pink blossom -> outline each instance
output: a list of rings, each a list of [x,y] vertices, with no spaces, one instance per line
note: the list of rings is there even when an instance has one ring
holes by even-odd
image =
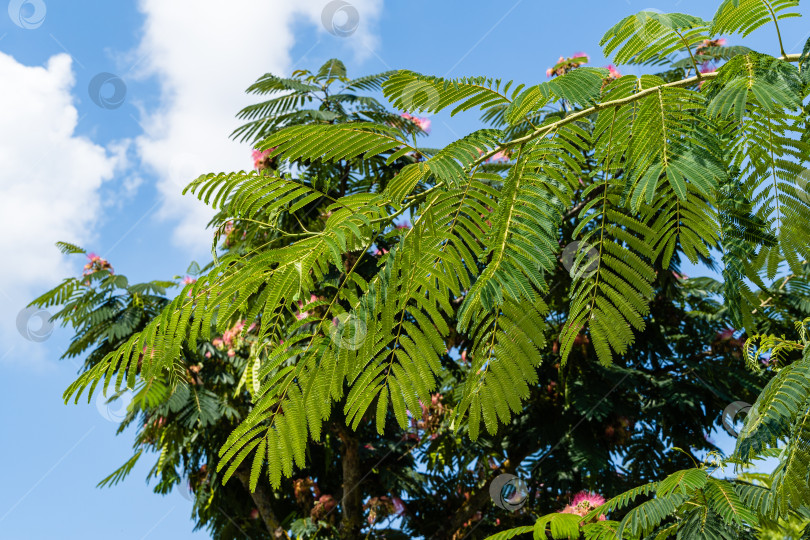
[[[589,59],[588,55],[586,53],[582,52],[577,52],[571,57],[574,59],[581,58],[585,58],[586,63]]]
[[[392,496],[392,500],[396,514],[401,516],[405,514],[406,510],[406,507],[403,501],[397,496]]]
[[[490,157],[488,161],[493,163],[501,161],[509,161],[509,156],[502,151],[498,151],[491,157]]]
[[[102,270],[107,270],[110,274],[114,274],[113,268],[108,261],[93,253],[89,253],[86,257],[91,261],[85,265],[83,271],[83,275],[86,276]]]
[[[396,226],[397,229],[410,229],[411,227],[410,223],[406,222]]]
[[[551,77],[553,73],[553,69],[552,68],[548,68],[546,71],[546,76],[550,78]]]
[[[703,42],[697,47],[699,53],[701,49],[711,47],[720,47],[725,46],[727,40],[724,38],[714,40],[708,39],[703,40]]]
[[[423,132],[429,133],[431,128],[431,120],[427,118],[418,117],[405,112],[400,114],[400,116],[412,122],[418,126]]]
[[[302,301],[298,301],[299,314],[298,312],[296,315],[296,319],[300,321],[308,317],[309,316],[309,312],[303,310],[304,305]]]
[[[196,283],[197,279],[192,278],[188,276],[186,276],[182,281],[182,283],[187,285]]]
[[[389,251],[385,249],[379,250],[381,249],[376,249],[374,253],[375,256],[379,256],[383,254],[387,254],[388,252]]]
[[[237,354],[236,353],[233,349],[229,349],[227,352],[227,356],[229,357],[233,357]]]
[[[596,493],[587,491],[582,491],[576,494],[570,504],[565,507],[560,513],[566,513],[584,516],[596,508],[605,503],[605,498]],[[607,519],[603,514],[598,517],[599,521]]]
[[[609,72],[609,78],[616,79],[620,78],[621,74],[614,65],[610,64],[607,68]]]
[[[735,332],[735,330],[731,328],[726,328],[717,333],[717,338],[723,340],[729,339],[732,339]]]
[[[261,170],[269,167],[270,156],[275,149],[275,147],[262,151],[255,149],[252,152],[252,156],[254,163],[254,169]]]

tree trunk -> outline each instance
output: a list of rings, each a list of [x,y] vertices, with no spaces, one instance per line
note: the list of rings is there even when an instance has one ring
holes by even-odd
[[[255,491],[250,492],[250,470],[247,468],[239,467],[234,474],[240,481],[244,487],[250,494],[259,513],[268,530],[273,538],[290,538],[281,526],[272,508],[272,496],[269,487],[263,483],[264,478],[260,477],[257,483]]]
[[[362,527],[363,508],[362,504],[361,473],[359,453],[359,439],[345,426],[338,424],[337,429],[343,445],[342,462],[343,480],[342,503],[342,518],[340,528],[340,537],[345,540],[359,538]]]

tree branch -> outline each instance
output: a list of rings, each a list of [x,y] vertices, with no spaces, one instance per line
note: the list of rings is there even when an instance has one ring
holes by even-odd
[[[266,485],[262,482],[263,476],[259,480],[254,491],[250,491],[250,470],[246,467],[240,466],[234,473],[248,492],[253,500],[255,505],[271,536],[275,538],[289,538],[286,532],[281,526],[272,508],[272,496]]]

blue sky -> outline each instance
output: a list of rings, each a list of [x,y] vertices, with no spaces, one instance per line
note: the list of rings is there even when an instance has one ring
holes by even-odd
[[[190,503],[178,494],[155,496],[143,480],[148,468],[145,460],[122,486],[100,491],[93,486],[130,456],[131,436],[115,436],[115,411],[91,405],[63,406],[60,395],[74,377],[79,364],[57,360],[71,333],[57,328],[45,342],[29,342],[16,330],[17,313],[36,295],[58,283],[63,276],[78,274],[84,261],[63,258],[52,246],[56,240],[75,242],[104,257],[132,280],[165,279],[184,272],[191,260],[207,261],[210,245],[203,227],[211,213],[200,202],[178,195],[183,184],[202,172],[250,168],[250,148],[226,138],[237,123],[232,116],[249,101],[243,90],[265,71],[285,75],[294,69],[315,69],[332,56],[342,58],[353,76],[400,68],[449,77],[484,75],[531,84],[546,80],[545,71],[559,56],[585,50],[594,66],[606,65],[597,43],[603,32],[623,16],[646,9],[684,12],[710,18],[717,3],[694,0],[602,0],[466,2],[350,0],[359,15],[358,30],[346,38],[329,34],[320,21],[326,0],[159,1],[13,0],[0,13],[0,224],[5,233],[6,255],[0,265],[0,426],[4,441],[0,453],[5,472],[0,498],[0,538],[205,538],[205,532],[191,533]],[[477,128],[477,113],[468,113],[452,118],[443,113],[432,118],[431,146],[440,146]],[[808,36],[806,22],[793,18],[782,25],[787,52],[798,52]],[[776,33],[769,27],[756,31],[744,44],[765,52],[777,52]],[[113,80],[91,98],[91,81]],[[632,68],[618,68],[624,73],[639,73]],[[715,437],[728,447],[728,437]]]

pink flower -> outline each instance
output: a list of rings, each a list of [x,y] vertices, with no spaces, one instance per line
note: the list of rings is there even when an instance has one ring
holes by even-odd
[[[431,120],[427,118],[418,117],[405,112],[400,114],[400,116],[412,122],[418,126],[423,132],[429,133],[431,126]]]
[[[729,339],[732,339],[735,332],[735,330],[731,328],[726,328],[717,333],[717,338],[723,340]]]
[[[726,38],[722,38],[714,40],[709,39],[703,40],[703,42],[698,46],[697,51],[700,55],[702,49],[709,47],[720,47],[725,46],[726,42]]]
[[[93,253],[88,253],[87,258],[91,261],[84,266],[83,275],[86,276],[102,270],[107,270],[110,274],[114,274],[113,268],[108,261]]]
[[[406,222],[396,226],[397,229],[410,229],[411,226],[410,223]]]
[[[617,79],[621,77],[621,74],[614,65],[610,64],[607,68],[609,72],[609,78],[613,79]]]
[[[270,156],[276,148],[274,147],[263,151],[257,149],[253,149],[252,153],[252,157],[254,162],[254,169],[259,170],[270,168],[271,162]]]
[[[706,62],[707,63],[703,63],[699,69],[700,73],[711,73],[716,71],[716,69],[712,63]]]
[[[229,349],[227,352],[227,356],[230,357],[234,357],[236,354],[234,350],[233,349]]]
[[[392,499],[393,504],[396,514],[401,516],[405,514],[406,510],[406,507],[403,501],[397,496],[393,496]]]
[[[376,249],[374,253],[375,256],[379,256],[383,254],[387,254],[388,252],[389,251],[385,249],[379,250],[381,249]]]
[[[193,284],[197,282],[197,279],[192,278],[188,276],[186,276],[182,281],[183,285],[188,285]],[[188,297],[193,297],[192,292],[190,289],[187,294]]]
[[[582,65],[590,61],[587,54],[583,52],[576,52],[571,58],[565,58],[560,56],[555,66],[552,67],[546,70],[547,77],[557,76],[561,76]]]
[[[596,493],[587,491],[582,491],[576,494],[570,504],[565,507],[560,513],[566,513],[584,516],[596,508],[605,503],[605,498]],[[605,515],[600,515],[597,519],[601,521],[606,519]]]
[[[492,163],[499,162],[499,161],[503,161],[505,162],[510,160],[509,156],[502,151],[498,151],[491,157],[490,157],[488,161]]]

